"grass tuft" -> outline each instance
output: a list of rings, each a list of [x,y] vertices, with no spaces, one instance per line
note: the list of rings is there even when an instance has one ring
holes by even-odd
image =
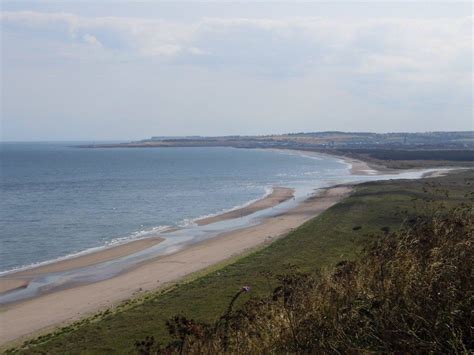
[[[333,270],[317,277],[308,273],[293,272],[279,277],[279,284],[270,296],[249,300],[238,310],[233,309],[235,301],[243,294],[242,290],[234,295],[226,312],[214,323],[197,322],[184,316],[176,316],[166,323],[173,340],[165,347],[151,338],[134,343],[139,354],[178,354],[186,353],[199,354],[236,353],[250,354],[265,353],[309,353],[388,352],[411,353],[473,353],[474,339],[472,332],[472,311],[474,307],[474,281],[472,269],[474,254],[473,221],[473,208],[467,204],[447,210],[441,207],[430,216],[420,216],[397,232],[389,232],[386,228],[356,261],[340,261]]]

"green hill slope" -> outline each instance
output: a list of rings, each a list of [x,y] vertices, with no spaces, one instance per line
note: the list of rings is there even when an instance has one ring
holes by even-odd
[[[238,310],[248,299],[269,296],[280,282],[276,276],[292,270],[307,273],[317,279],[323,269],[331,269],[343,260],[356,260],[364,247],[389,231],[397,231],[404,222],[416,216],[431,213],[428,207],[435,201],[451,206],[470,201],[474,176],[472,170],[440,178],[408,181],[392,181],[369,183],[358,186],[354,194],[267,248],[254,252],[227,265],[177,285],[164,291],[149,294],[142,300],[126,303],[119,308],[72,325],[57,332],[31,341],[15,351],[27,353],[100,353],[113,352],[128,353],[135,350],[134,342],[150,335],[164,343],[172,340],[166,327],[166,321],[177,314],[185,314],[188,318],[211,323],[217,321],[227,308],[231,299],[242,286],[249,286],[251,291],[240,296],[233,307]]]

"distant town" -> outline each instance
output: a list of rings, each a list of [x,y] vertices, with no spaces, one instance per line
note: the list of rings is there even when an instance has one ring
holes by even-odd
[[[222,147],[308,150],[337,155],[350,156],[394,168],[406,168],[436,165],[466,165],[471,166],[474,162],[474,131],[433,132],[413,133],[389,133],[351,132],[327,131],[328,132],[292,133],[277,135],[247,136],[220,136],[216,137],[196,136],[175,137],[157,136],[142,140],[116,144],[97,144],[80,146],[90,148],[111,148],[126,147],[130,148],[147,147]]]

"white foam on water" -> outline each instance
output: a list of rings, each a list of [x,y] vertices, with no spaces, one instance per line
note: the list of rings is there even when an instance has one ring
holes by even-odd
[[[128,236],[115,238],[111,240],[105,241],[103,245],[98,246],[75,252],[56,258],[44,261],[24,265],[2,271],[0,271],[0,276],[30,269],[55,263],[87,255],[112,248],[117,246],[126,244],[135,241],[154,237],[172,228],[172,226],[166,225],[150,228],[152,229],[134,232]]]
[[[232,207],[228,209],[223,209],[217,212],[200,216],[195,218],[185,219],[178,223],[178,227],[184,228],[197,225],[197,221],[204,219],[215,217],[223,214],[244,208],[271,195],[274,189],[275,188],[267,186],[263,189],[265,190],[264,194],[260,197],[250,200],[242,204]]]
[[[257,198],[248,201],[242,204],[210,214],[205,215],[190,219],[185,219],[176,223],[176,226],[166,225],[162,225],[134,232],[127,236],[114,238],[110,240],[105,241],[103,245],[89,248],[62,256],[44,261],[27,264],[1,271],[0,272],[0,276],[22,271],[71,259],[90,254],[135,241],[148,238],[155,237],[173,228],[173,227],[184,228],[195,226],[197,221],[203,219],[218,216],[222,214],[244,208],[254,203],[271,195],[273,191],[273,187],[266,186],[264,189],[264,194]]]

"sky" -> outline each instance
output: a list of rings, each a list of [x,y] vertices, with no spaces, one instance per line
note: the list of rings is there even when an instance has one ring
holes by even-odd
[[[284,2],[264,1],[219,2],[103,1],[30,1],[1,1],[1,140],[7,141],[76,140],[134,140],[153,136],[212,135],[250,135],[324,131],[416,132],[450,130],[473,130],[472,43],[473,19],[471,2],[355,1],[307,2],[291,1]]]

